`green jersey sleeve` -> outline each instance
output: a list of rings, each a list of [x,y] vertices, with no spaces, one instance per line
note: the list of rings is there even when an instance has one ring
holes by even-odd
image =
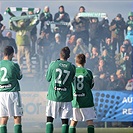
[[[23,76],[19,66],[16,62],[14,65],[15,66],[15,70],[16,76],[18,80],[22,79],[22,75]]]

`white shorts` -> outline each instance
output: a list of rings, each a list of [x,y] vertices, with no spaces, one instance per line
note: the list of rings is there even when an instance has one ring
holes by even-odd
[[[73,108],[73,118],[72,116],[71,120],[78,121],[83,121],[92,120],[96,119],[96,114],[94,108],[95,107],[92,107],[88,108]]]
[[[21,116],[23,115],[23,111],[22,107],[21,98],[19,92],[0,92],[0,117],[9,116],[7,117],[17,116]]]
[[[72,117],[72,103],[70,102],[57,102],[48,100],[47,106],[46,109],[46,116],[50,116],[54,118],[57,118],[58,115],[61,119],[66,119]]]

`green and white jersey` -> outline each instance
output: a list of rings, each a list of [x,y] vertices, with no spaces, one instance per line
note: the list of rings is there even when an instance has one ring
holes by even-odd
[[[8,60],[3,60],[1,61],[0,62],[0,92],[13,92],[20,91],[20,88],[18,80],[20,80],[22,78],[22,74],[21,72],[18,64]]]
[[[75,74],[75,66],[69,62],[67,61],[57,60],[53,62],[52,61],[47,71],[46,78],[49,83],[50,81],[50,84],[48,89],[48,93],[47,97],[49,101],[50,100],[58,102],[68,102],[72,101],[73,97],[72,92],[72,84]]]
[[[94,84],[93,76],[91,71],[85,68],[81,67],[77,67],[76,70],[75,78],[74,80],[73,93],[73,97],[72,106],[75,108],[82,108],[93,107],[94,105],[93,101],[93,97],[91,89],[93,88]]]

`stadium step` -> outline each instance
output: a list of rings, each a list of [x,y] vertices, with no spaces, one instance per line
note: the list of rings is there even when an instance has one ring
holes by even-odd
[[[26,59],[27,58],[23,57],[23,61],[22,72],[25,78],[26,77],[33,78],[35,76],[39,74],[39,59],[37,55],[33,56],[31,58],[31,72],[28,72],[27,66],[26,63]],[[48,66],[46,61],[45,63],[45,67],[44,70],[45,68],[44,72],[46,72]],[[15,62],[17,62],[17,59],[15,58],[12,60]]]

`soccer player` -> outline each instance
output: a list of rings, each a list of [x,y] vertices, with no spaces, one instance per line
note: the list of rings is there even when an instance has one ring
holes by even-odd
[[[87,129],[88,133],[94,133],[94,129],[93,120],[94,118],[95,120],[96,116],[94,109],[93,97],[91,89],[92,89],[94,85],[93,76],[92,72],[84,67],[84,66],[86,62],[86,58],[84,54],[78,54],[75,59],[76,67],[76,72],[74,81],[73,94],[73,99],[72,103],[73,109],[73,116],[70,125],[69,129],[69,133],[76,133],[76,126],[79,120],[80,121],[86,121],[88,126]]]
[[[61,118],[62,122],[62,133],[68,133],[69,125],[68,127],[69,118],[71,117],[72,111],[72,106],[71,102],[73,98],[72,93],[72,84],[75,74],[75,66],[66,60],[70,57],[70,49],[67,47],[65,47],[61,49],[60,54],[60,59],[57,60],[51,63],[48,69],[46,76],[47,81],[51,82],[50,83],[48,90],[48,94],[47,96],[48,102],[46,110],[47,121],[46,126],[46,133],[53,133],[53,120],[58,116]]]
[[[14,54],[14,50],[12,46],[6,46],[4,50],[4,56],[3,60],[0,61],[0,133],[7,133],[7,126],[8,118],[13,116],[14,118],[14,133],[22,133],[21,118],[21,117],[23,113],[22,107],[20,93],[19,95],[20,88],[18,80],[19,80],[22,78],[22,74],[21,72],[18,64],[13,62],[12,59]]]

